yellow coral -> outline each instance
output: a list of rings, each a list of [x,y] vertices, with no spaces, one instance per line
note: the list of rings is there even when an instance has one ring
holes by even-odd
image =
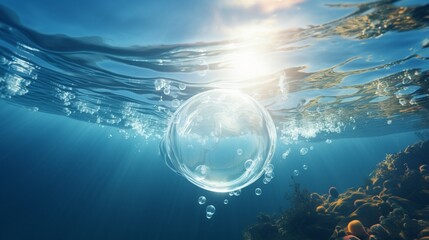
[[[326,213],[326,208],[323,206],[321,205],[317,207],[316,210],[317,213]]]

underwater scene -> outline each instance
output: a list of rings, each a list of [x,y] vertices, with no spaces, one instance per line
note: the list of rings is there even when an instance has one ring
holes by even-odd
[[[409,0],[351,1],[327,0],[217,0],[102,1],[0,0],[0,240],[92,240],[97,239],[162,240],[172,239],[205,240],[429,240],[429,1]]]

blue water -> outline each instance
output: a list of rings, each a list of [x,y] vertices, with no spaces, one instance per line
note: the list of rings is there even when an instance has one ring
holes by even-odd
[[[119,6],[101,1],[83,2],[20,1],[1,1],[0,13],[0,239],[241,239],[243,230],[255,222],[258,212],[275,213],[290,206],[283,194],[290,190],[294,169],[300,172],[293,179],[311,191],[325,193],[330,186],[336,186],[339,191],[360,186],[385,154],[398,152],[408,145],[428,137],[429,114],[428,61],[428,3],[423,1],[383,1],[339,6],[337,1],[315,3],[295,1],[280,7],[230,5],[223,2],[196,1],[143,3],[128,0]],[[272,162],[275,167],[275,177],[267,186],[260,180],[243,189],[240,196],[231,197],[226,193],[211,193],[195,186],[169,169],[161,156],[159,146],[170,117],[181,103],[200,92],[220,88],[237,89],[253,97],[271,114],[277,129],[277,147]],[[272,32],[253,30],[242,36],[248,25],[276,26]],[[205,209],[208,204],[217,206],[213,219],[206,219]],[[199,205],[197,201],[202,194],[208,199],[206,205]],[[258,187],[262,188],[262,195],[256,196],[253,190]],[[309,148],[307,155],[300,155],[301,148]],[[284,160],[282,154],[289,149],[291,153]],[[227,205],[222,204],[225,197],[230,201]]]

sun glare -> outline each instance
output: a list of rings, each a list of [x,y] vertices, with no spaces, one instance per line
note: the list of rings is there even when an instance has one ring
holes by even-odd
[[[255,78],[263,76],[264,74],[268,74],[268,59],[265,59],[263,52],[255,50],[246,50],[241,51],[234,53],[231,57],[231,62],[230,66],[231,70],[231,77],[235,78],[238,80],[242,80]]]
[[[269,13],[284,9],[290,8],[304,1],[305,0],[229,0],[224,2],[229,5],[246,8],[255,8],[259,9],[264,12]]]
[[[234,30],[235,34],[234,35],[239,37],[238,43],[234,44],[231,52],[228,56],[226,60],[230,78],[240,81],[257,78],[269,74],[273,65],[272,66],[273,59],[269,57],[272,46],[271,38],[272,34],[276,29],[269,24],[261,26],[251,26],[243,27]]]

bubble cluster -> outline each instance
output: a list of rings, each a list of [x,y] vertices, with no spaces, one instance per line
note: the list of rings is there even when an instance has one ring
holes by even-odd
[[[163,92],[163,94],[167,96],[168,95],[173,97],[175,99],[178,95],[179,91],[182,91],[186,89],[186,84],[184,83],[178,83],[167,79],[159,78],[154,81],[155,90]],[[172,107],[175,108],[179,106],[177,104],[181,105],[179,104],[181,103],[176,101],[175,103],[171,103]],[[162,101],[162,95],[160,101]]]
[[[269,164],[265,169],[265,174],[263,180],[263,182],[264,184],[268,184],[274,177],[275,176],[274,171],[274,166],[271,164]]]
[[[155,86],[155,90],[158,91],[162,90],[163,88],[170,89],[170,81],[168,81],[164,79],[156,79],[154,83]]]
[[[217,192],[231,192],[250,185],[264,174],[265,168],[269,165],[274,152],[276,140],[276,132],[274,124],[268,112],[257,102],[249,96],[237,91],[229,90],[212,90],[195,95],[180,105],[170,120],[168,128],[163,140],[161,152],[165,156],[167,164],[175,171],[183,176],[196,185],[207,190]]]

